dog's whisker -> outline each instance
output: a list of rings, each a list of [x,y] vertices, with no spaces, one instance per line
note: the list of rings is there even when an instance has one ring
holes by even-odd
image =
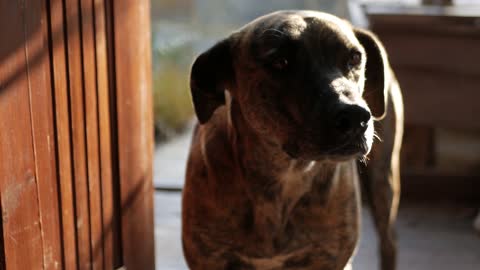
[[[368,156],[366,155],[362,155],[364,156],[359,157],[358,161],[366,166],[368,165],[368,161],[370,160]]]

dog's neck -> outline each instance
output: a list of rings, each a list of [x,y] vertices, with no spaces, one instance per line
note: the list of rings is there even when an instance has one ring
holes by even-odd
[[[289,197],[295,194],[300,195],[308,191],[311,187],[313,180],[326,181],[333,178],[339,164],[327,161],[318,161],[295,159],[291,157],[282,150],[281,146],[270,138],[261,135],[255,132],[244,117],[238,102],[227,95],[228,133],[229,139],[233,149],[233,153],[236,159],[243,171],[245,181],[249,181],[249,175],[252,174],[255,183],[245,183],[255,188],[259,188],[267,193],[264,196],[270,197],[279,195]]]

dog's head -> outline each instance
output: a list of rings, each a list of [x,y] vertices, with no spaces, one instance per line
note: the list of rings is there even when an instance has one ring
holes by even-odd
[[[225,103],[224,91],[228,90],[239,107],[243,117],[256,133],[276,141],[292,158],[317,159],[331,158],[340,159],[367,154],[370,150],[373,138],[373,127],[372,118],[381,118],[386,113],[386,89],[389,73],[388,61],[382,45],[372,33],[352,27],[349,23],[329,14],[310,11],[280,11],[256,19],[200,55],[193,64],[191,75],[191,91],[197,117],[202,124],[208,121],[216,109]]]

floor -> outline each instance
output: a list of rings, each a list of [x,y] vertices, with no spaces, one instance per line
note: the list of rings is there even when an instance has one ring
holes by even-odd
[[[476,234],[472,226],[475,213],[475,209],[467,206],[446,204],[402,202],[397,223],[397,229],[399,249],[399,269],[416,270],[480,270],[480,235]],[[180,238],[180,220],[181,192],[160,192],[155,193],[155,220],[156,258],[157,270],[175,270],[188,269],[183,259]],[[189,135],[187,134],[170,143],[157,148],[155,158],[155,186],[167,190],[178,189],[182,187],[185,167],[184,167],[189,141]],[[357,254],[354,259],[353,270],[371,270],[378,269],[377,264],[376,235],[367,209],[363,209],[363,218],[362,235]]]

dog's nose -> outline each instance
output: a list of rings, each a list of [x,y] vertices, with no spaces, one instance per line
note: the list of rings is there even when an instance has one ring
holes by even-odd
[[[353,134],[357,134],[364,133],[368,127],[368,123],[371,117],[371,115],[369,111],[357,105],[350,105],[342,110],[336,115],[334,124],[337,131],[341,133]]]

